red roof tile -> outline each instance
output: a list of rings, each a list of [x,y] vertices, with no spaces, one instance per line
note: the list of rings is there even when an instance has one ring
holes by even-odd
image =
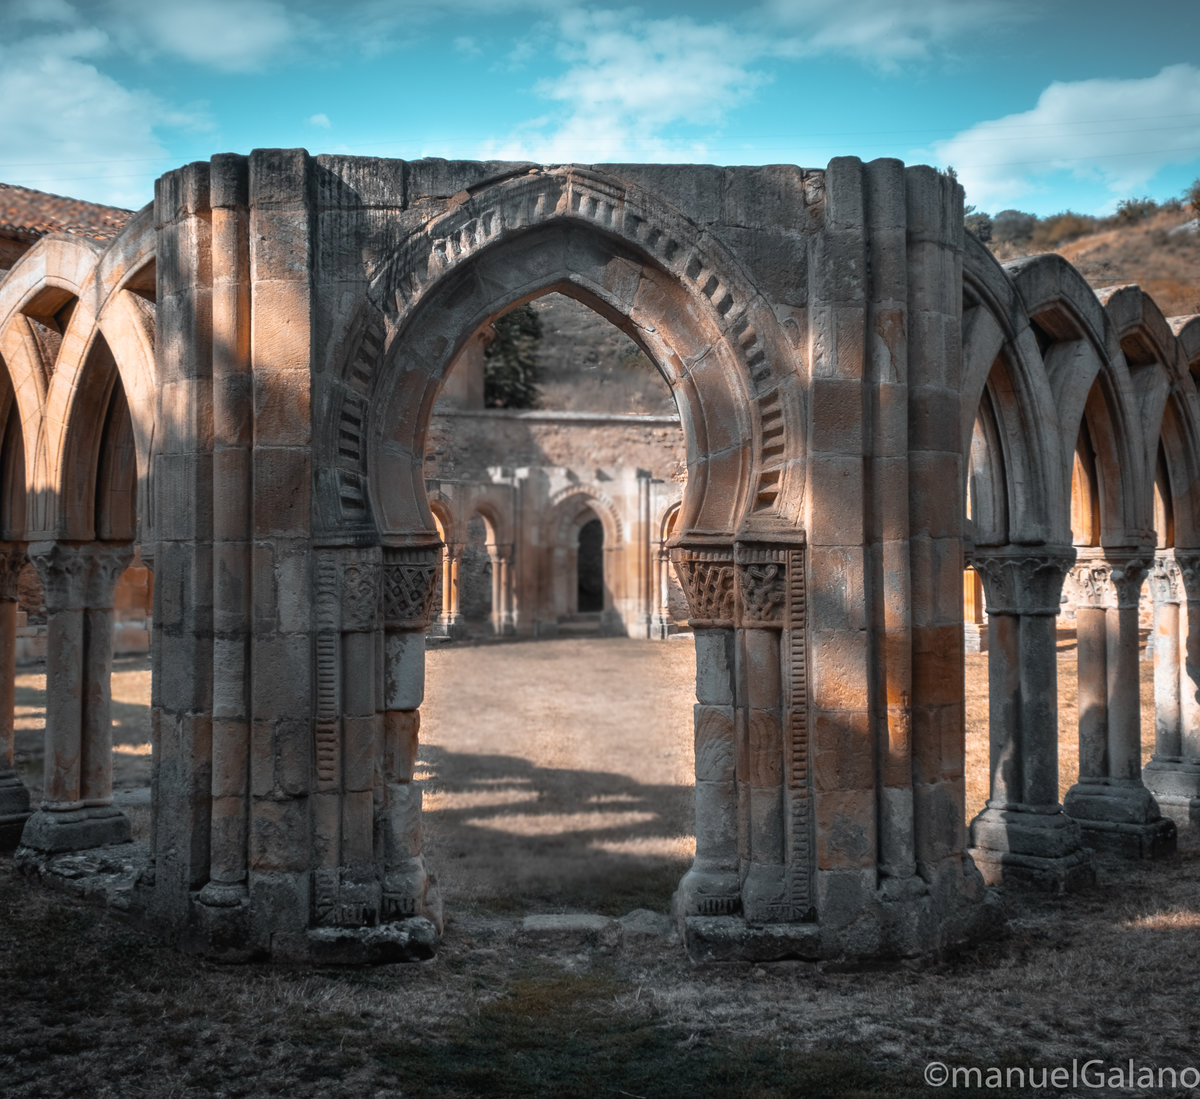
[[[113,239],[133,215],[133,211],[82,201],[10,184],[0,183],[0,237],[31,242],[50,233],[64,232],[104,242]]]

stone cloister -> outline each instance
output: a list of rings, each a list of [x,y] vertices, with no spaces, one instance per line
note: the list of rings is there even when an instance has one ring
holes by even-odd
[[[635,339],[672,388],[686,445],[686,486],[638,505],[684,587],[696,644],[695,859],[674,900],[694,957],[867,957],[933,955],[996,927],[988,882],[1066,891],[1094,879],[1094,849],[1133,859],[1166,853],[1200,806],[1200,402],[1200,318],[1166,318],[1136,286],[1094,292],[1063,259],[1044,255],[1002,266],[962,228],[962,189],[934,169],[838,158],[825,169],[407,162],[264,150],[178,168],[110,245],[51,235],[29,249],[0,283],[1,575],[0,820],[23,865],[53,879],[58,864],[134,867],[120,903],[183,947],[222,957],[351,961],[420,956],[433,950],[443,914],[421,851],[421,787],[414,781],[427,630],[446,614],[444,542],[464,541],[453,492],[430,494],[422,468],[432,407],[451,365],[490,317],[551,291],[577,298]],[[136,547],[154,575],[152,837],[142,850],[112,800],[110,693],[112,588]],[[12,763],[14,574],[27,557],[43,580],[48,619],[45,796],[33,807]],[[991,798],[969,829],[964,822],[963,569],[981,576],[988,610]],[[1065,600],[1078,628],[1080,775],[1060,806],[1055,631]],[[1155,713],[1138,705],[1138,602],[1147,580],[1154,604]],[[566,491],[557,521],[573,538],[589,513],[615,528],[602,502]],[[498,484],[487,540],[496,577],[511,565]],[[652,616],[663,562],[631,611]],[[492,610],[502,633],[514,612],[499,579]],[[1141,736],[1153,728],[1154,759],[1141,771]]]

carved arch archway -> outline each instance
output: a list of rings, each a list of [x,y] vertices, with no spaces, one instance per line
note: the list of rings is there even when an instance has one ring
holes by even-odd
[[[369,295],[334,352],[330,427],[317,463],[331,471],[317,507],[326,529],[377,530],[388,543],[429,542],[432,524],[420,471],[425,431],[439,386],[462,343],[492,315],[553,290],[580,300],[632,337],[654,361],[674,392],[688,445],[689,475],[681,528],[690,534],[729,541],[740,526],[799,520],[803,412],[791,356],[776,319],[731,255],[691,222],[659,200],[590,170],[537,169],[485,186],[411,236],[374,278]]]

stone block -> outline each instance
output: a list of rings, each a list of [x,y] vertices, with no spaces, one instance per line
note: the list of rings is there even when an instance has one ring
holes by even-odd
[[[876,794],[873,790],[818,791],[814,799],[816,813],[817,863],[821,870],[852,868],[866,868],[875,864],[877,839],[875,830]]]
[[[862,457],[846,456],[822,456],[811,459],[809,474],[810,514],[808,532],[810,546],[851,545],[862,543],[866,515],[866,503],[864,494]]]
[[[256,443],[280,446],[307,446],[311,441],[310,386],[310,370],[306,368],[283,368],[257,372],[254,376],[254,427]]]
[[[694,708],[695,773],[697,781],[732,782],[734,775],[734,715],[731,707],[708,706],[697,704]]]
[[[746,776],[752,785],[758,787],[773,787],[781,784],[783,779],[783,741],[781,723],[777,712],[750,708],[746,715],[745,766]]]
[[[389,631],[385,640],[384,701],[385,709],[391,711],[418,710],[424,698],[425,642],[424,634],[416,631]]]
[[[809,399],[811,424],[808,447],[813,455],[860,453],[863,443],[863,388],[859,380],[830,377],[815,377],[811,384]]]
[[[288,718],[300,720],[311,717],[311,641],[305,634],[259,637],[252,648],[253,716],[279,719]]]
[[[418,710],[388,710],[384,715],[385,757],[385,771],[389,781],[407,782],[411,779],[416,763],[419,744],[420,714]]]
[[[811,700],[822,711],[852,711],[865,709],[869,701],[868,686],[869,665],[868,658],[868,639],[865,631],[847,630],[813,630],[810,636]]]
[[[874,786],[875,758],[869,715],[865,710],[839,710],[817,709],[812,712],[812,738],[810,752],[812,757],[816,784],[819,789],[870,789]]]

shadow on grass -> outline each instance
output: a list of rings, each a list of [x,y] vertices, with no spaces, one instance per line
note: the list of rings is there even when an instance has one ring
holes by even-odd
[[[695,790],[683,786],[642,784],[622,774],[542,767],[520,757],[450,752],[430,744],[421,748],[419,767],[425,772],[425,854],[430,867],[439,877],[449,914],[459,904],[499,914],[570,909],[620,915],[638,907],[667,911],[673,891],[692,860]]]

